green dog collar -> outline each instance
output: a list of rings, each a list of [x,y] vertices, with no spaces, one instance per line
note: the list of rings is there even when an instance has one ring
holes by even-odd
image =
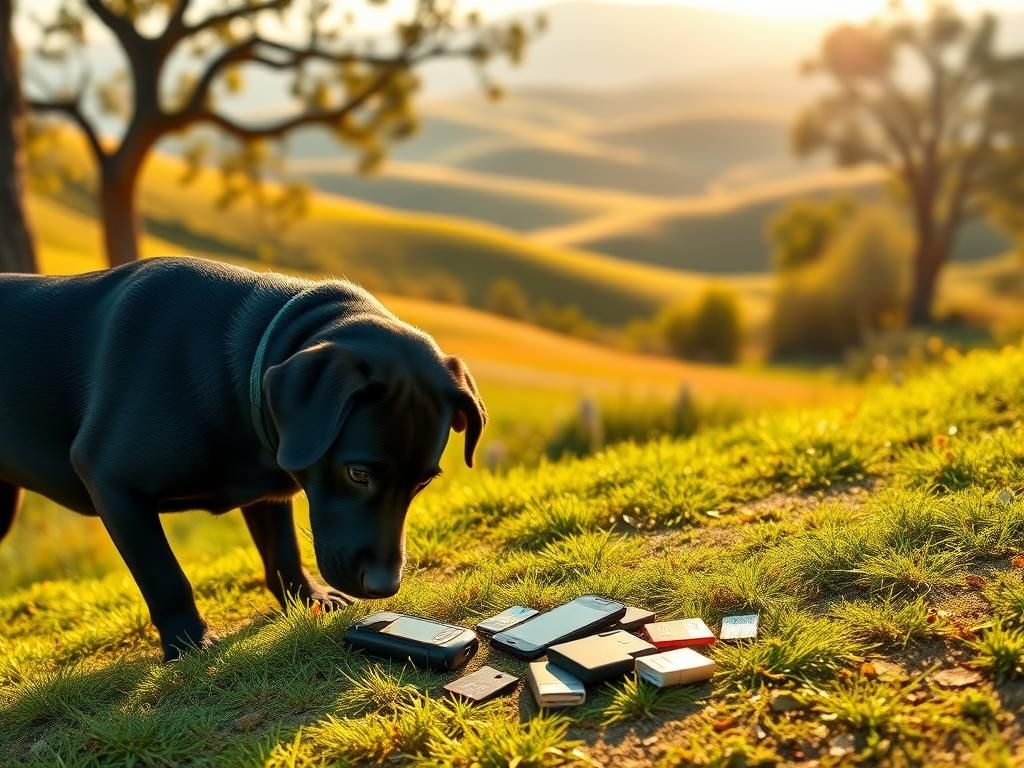
[[[266,327],[255,353],[249,377],[250,413],[253,427],[260,442],[264,448],[273,453],[274,449],[266,432],[262,414],[262,375],[266,352],[272,335],[289,309],[308,294],[316,290],[318,286],[301,291],[282,306]]]

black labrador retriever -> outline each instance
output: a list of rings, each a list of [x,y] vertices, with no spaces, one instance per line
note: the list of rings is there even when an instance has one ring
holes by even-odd
[[[487,416],[474,381],[459,359],[443,355],[431,337],[399,320],[371,295],[347,281],[310,282],[189,258],[161,258],[76,277],[0,275],[0,539],[9,529],[24,488],[81,513],[100,517],[141,590],[159,633],[166,660],[215,640],[197,610],[190,585],[169,546],[158,513],[200,508],[218,514],[240,507],[263,560],[268,587],[282,604],[288,595],[338,605],[347,597],[383,598],[398,592],[404,559],[404,521],[412,498],[436,477],[450,429],[466,432],[465,459],[470,466]],[[290,498],[302,488],[308,497],[316,561],[331,589],[312,580],[301,565]]]

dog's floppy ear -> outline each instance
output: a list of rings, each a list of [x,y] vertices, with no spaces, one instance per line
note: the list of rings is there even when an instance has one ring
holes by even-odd
[[[278,435],[277,462],[286,471],[304,470],[322,458],[338,436],[345,420],[351,411],[357,395],[370,385],[368,368],[350,352],[333,343],[325,342],[295,354],[283,362],[268,369],[263,381],[271,416]]]
[[[458,432],[466,431],[465,444],[465,461],[468,467],[473,466],[475,452],[487,419],[486,408],[480,396],[474,379],[462,361],[456,357],[448,357],[445,361],[455,387],[454,398],[455,411],[453,415],[452,428]]]

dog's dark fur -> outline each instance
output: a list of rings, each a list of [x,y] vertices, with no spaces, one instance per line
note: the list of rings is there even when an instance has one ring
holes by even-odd
[[[250,417],[249,375],[258,343],[274,317],[292,297],[317,284],[188,258],[152,260],[74,278],[0,275],[0,538],[8,531],[23,489],[30,489],[84,515],[99,515],[142,591],[168,660],[190,646],[205,647],[214,639],[196,608],[191,588],[167,542],[157,513],[193,509],[222,513],[240,506],[263,560],[269,589],[284,603],[287,594],[337,605],[346,596],[311,580],[301,566],[290,499],[301,488],[308,496],[315,553],[320,571],[330,586],[356,597],[386,597],[398,591],[404,557],[404,521],[411,499],[434,477],[451,428],[466,430],[465,460],[470,463],[487,416],[472,378],[458,359],[444,356],[429,336],[398,320],[368,293],[347,282],[324,283],[289,307],[272,333],[262,371],[263,421],[274,452],[262,447]]]

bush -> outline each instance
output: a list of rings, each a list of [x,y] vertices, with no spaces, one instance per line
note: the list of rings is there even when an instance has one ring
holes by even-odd
[[[837,234],[856,215],[858,202],[849,196],[840,196],[826,201],[798,199],[787,205],[770,220],[766,234],[774,245],[773,260],[776,270],[783,271],[801,268],[818,261]]]
[[[800,269],[783,271],[778,274],[772,325],[773,348],[776,354],[821,354],[834,355],[862,344],[873,332],[902,325],[910,288],[911,266],[909,240],[905,227],[892,211],[875,208],[864,210],[844,229],[816,263]]]
[[[519,283],[512,279],[505,278],[494,281],[489,289],[485,301],[485,306],[488,310],[500,315],[520,320],[528,318],[531,314],[529,299]]]
[[[661,312],[656,322],[660,335],[668,349],[675,356],[686,359],[695,359],[719,362],[735,362],[739,356],[742,338],[740,301],[734,292],[718,288],[709,288],[700,296],[695,305],[674,305]]]

